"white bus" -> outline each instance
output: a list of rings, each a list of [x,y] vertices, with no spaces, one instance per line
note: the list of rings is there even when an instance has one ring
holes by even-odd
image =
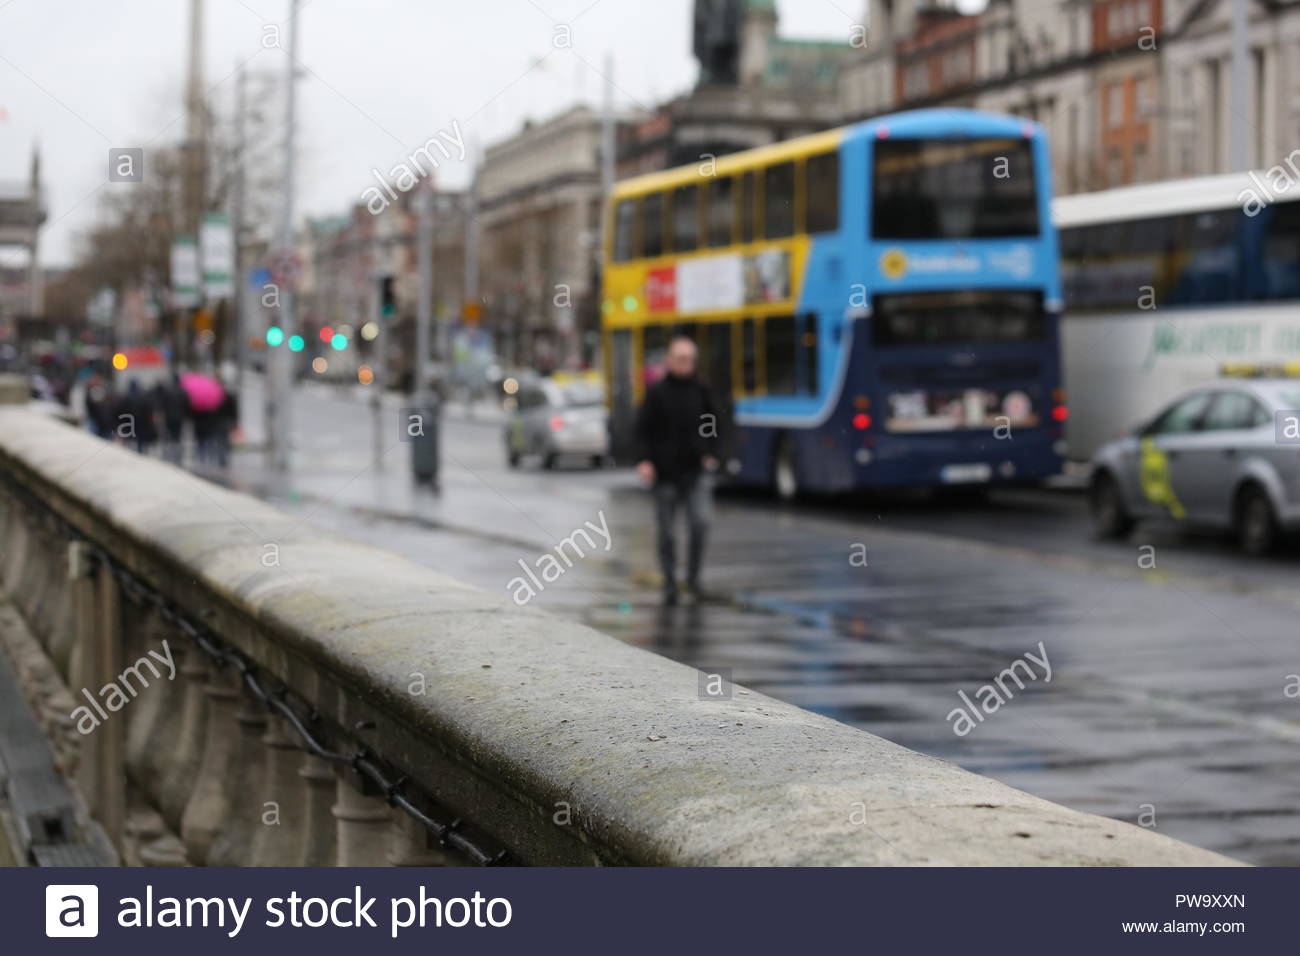
[[[1071,460],[1086,460],[1100,444],[1152,415],[1183,390],[1215,379],[1224,364],[1286,365],[1300,360],[1300,180],[1278,176],[1279,166],[1273,173],[1241,173],[1171,181],[1057,198],[1052,208],[1060,239],[1065,317],[1062,329],[1064,367],[1071,412],[1067,433]]]

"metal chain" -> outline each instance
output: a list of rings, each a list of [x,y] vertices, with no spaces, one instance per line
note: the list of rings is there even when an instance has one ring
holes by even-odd
[[[221,669],[231,665],[239,671],[243,685],[252,696],[285,719],[301,739],[303,749],[321,759],[346,766],[378,788],[389,806],[397,808],[417,821],[436,837],[442,846],[454,848],[478,865],[497,866],[507,862],[508,854],[503,850],[493,855],[464,835],[460,818],[448,823],[440,823],[411,802],[402,790],[410,778],[404,775],[393,778],[363,745],[353,753],[331,750],[312,733],[308,726],[320,720],[314,713],[303,718],[287,701],[287,688],[269,692],[259,679],[257,666],[242,654],[207,633],[174,608],[166,598],[137,577],[73,525],[18,483],[6,471],[0,478],[15,497],[31,504],[62,536],[86,544],[96,559],[137,603],[151,605],[167,623],[187,636]]]

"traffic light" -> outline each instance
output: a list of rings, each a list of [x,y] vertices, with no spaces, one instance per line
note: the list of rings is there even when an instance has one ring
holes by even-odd
[[[284,342],[285,336],[283,330],[277,326],[272,326],[268,328],[265,338],[267,346],[276,347],[280,345]]]
[[[395,282],[393,276],[385,276],[381,278],[380,305],[380,313],[385,318],[392,318],[396,313]]]

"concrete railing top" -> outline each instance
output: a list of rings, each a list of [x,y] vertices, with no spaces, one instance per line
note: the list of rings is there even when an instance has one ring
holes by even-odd
[[[1124,823],[1066,809],[840,723],[741,688],[730,700],[700,699],[698,671],[575,624],[523,608],[395,556],[315,529],[305,521],[24,410],[0,409],[0,468],[143,582],[183,608],[314,707],[326,721],[374,749],[438,804],[494,837],[519,863],[693,865],[1223,865],[1231,860]]]

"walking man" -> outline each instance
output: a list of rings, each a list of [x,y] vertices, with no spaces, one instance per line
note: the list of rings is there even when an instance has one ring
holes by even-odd
[[[680,507],[685,505],[689,534],[686,586],[690,599],[699,599],[701,570],[711,510],[711,471],[716,470],[719,421],[718,407],[707,385],[697,377],[698,349],[689,337],[678,335],[670,342],[666,359],[666,375],[648,389],[637,418],[638,474],[653,490],[656,512],[658,555],[662,572],[665,604],[677,602],[675,521]]]

